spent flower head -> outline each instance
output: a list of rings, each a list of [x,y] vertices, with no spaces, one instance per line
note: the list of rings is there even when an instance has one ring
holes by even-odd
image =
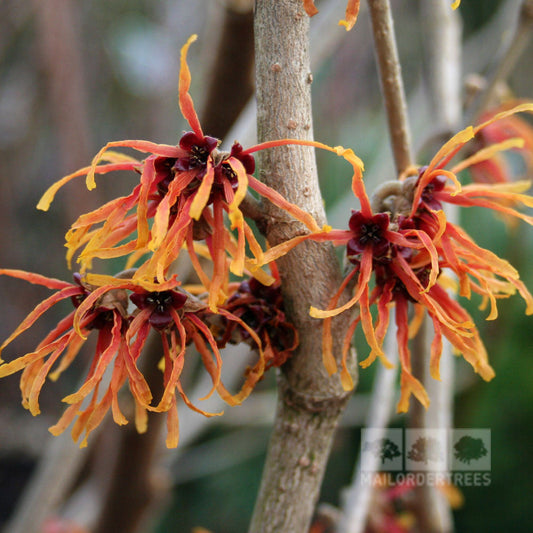
[[[296,329],[286,318],[281,290],[281,283],[277,274],[275,283],[267,287],[254,278],[249,278],[236,285],[233,292],[227,302],[222,308],[231,313],[231,316],[240,318],[242,323],[226,318],[219,324],[217,339],[220,345],[225,346],[228,342],[233,343],[247,342],[253,346],[257,343],[250,333],[249,329],[254,331],[260,340],[263,347],[266,369],[284,364],[298,345],[298,334]],[[249,328],[243,328],[244,323]]]

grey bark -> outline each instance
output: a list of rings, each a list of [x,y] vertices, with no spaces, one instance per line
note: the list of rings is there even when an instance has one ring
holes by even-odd
[[[306,241],[278,261],[287,313],[298,329],[300,342],[298,350],[279,375],[279,397],[276,416],[261,486],[250,528],[251,533],[281,532],[306,532],[310,524],[338,420],[350,394],[342,389],[338,375],[328,376],[322,362],[322,322],[309,316],[310,305],[325,308],[341,282],[340,268],[333,247]],[[310,87],[312,78],[310,70],[308,34],[309,20],[303,9],[302,0],[256,0],[255,20],[256,74],[259,142],[287,137],[305,139],[313,139]],[[326,222],[313,150],[307,147],[290,146],[268,150],[262,154],[259,162],[260,178],[290,201],[311,213],[320,225]],[[270,221],[266,224],[265,233],[270,244],[274,245],[307,230],[288,215],[270,204],[264,206]],[[344,313],[334,324],[333,339],[342,339],[350,313]],[[340,343],[336,342],[334,353],[340,353]]]

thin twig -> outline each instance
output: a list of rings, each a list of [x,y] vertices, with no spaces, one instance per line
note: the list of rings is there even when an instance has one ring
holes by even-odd
[[[372,24],[375,48],[378,63],[382,92],[384,97],[391,143],[397,174],[399,175],[413,163],[406,100],[404,90],[391,10],[389,0],[369,0],[368,2]]]
[[[452,529],[450,517],[446,514],[441,516],[442,507],[439,501],[440,497],[435,487],[429,483],[423,483],[414,487],[415,497],[413,504],[413,510],[416,516],[417,531],[431,533],[449,533]],[[428,342],[428,320],[424,320],[417,335],[413,340],[412,353],[412,374],[416,377],[427,387],[427,370],[428,360],[427,355],[429,351],[430,342]],[[423,432],[428,427],[425,407],[421,403],[412,399],[408,415],[408,428],[413,429],[418,429]]]

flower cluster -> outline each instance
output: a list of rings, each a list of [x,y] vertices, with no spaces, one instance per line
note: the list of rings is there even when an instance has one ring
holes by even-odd
[[[398,409],[406,412],[411,394],[426,406],[430,401],[423,386],[412,374],[408,342],[427,314],[435,331],[430,353],[432,377],[438,378],[443,335],[485,380],[495,375],[472,318],[448,292],[457,283],[461,297],[480,294],[492,320],[497,316],[497,300],[518,292],[526,300],[526,313],[533,314],[533,298],[519,278],[517,271],[506,261],[477,245],[461,227],[449,221],[442,208],[447,204],[484,207],[532,224],[533,218],[516,210],[515,205],[533,206],[532,198],[525,194],[529,181],[461,184],[456,174],[467,168],[479,167],[504,150],[524,144],[514,137],[490,142],[450,168],[446,168],[465,144],[503,120],[516,125],[515,113],[533,110],[533,104],[523,104],[493,115],[475,128],[465,128],[444,145],[426,167],[410,169],[400,180],[383,185],[370,201],[363,180],[363,164],[352,150],[311,141],[288,139],[270,141],[245,149],[236,141],[229,152],[220,151],[220,141],[203,133],[189,91],[191,79],[186,57],[194,36],[182,47],[179,86],[179,106],[192,131],[184,132],[176,146],[134,140],[107,143],[88,166],[60,180],[47,190],[37,207],[47,210],[59,189],[73,178],[85,176],[88,189],[96,187],[95,176],[127,169],[137,178],[131,192],[77,218],[66,235],[67,260],[70,267],[74,259],[79,265],[73,284],[18,270],[0,269],[0,273],[49,288],[55,292],[36,307],[0,347],[0,352],[56,304],[70,299],[74,307],[40,343],[34,351],[9,362],[0,361],[0,378],[21,371],[22,404],[34,414],[39,414],[39,394],[47,377],[55,379],[72,364],[91,332],[97,331],[96,348],[85,380],[77,391],[63,399],[69,406],[51,431],[58,435],[74,422],[72,433],[76,440],[84,433],[83,444],[109,411],[118,425],[128,422],[120,405],[120,391],[128,386],[135,409],[135,425],[140,432],[146,430],[148,412],[167,413],[167,446],[177,446],[179,434],[177,400],[206,416],[212,416],[189,400],[181,381],[188,346],[194,347],[213,384],[205,399],[215,392],[231,406],[243,401],[270,367],[283,365],[298,346],[298,333],[285,314],[275,260],[306,239],[345,246],[348,273],[326,310],[311,307],[310,315],[323,321],[323,362],[328,374],[337,372],[337,360],[341,361],[340,380],[347,391],[354,386],[345,362],[354,332],[360,322],[371,352],[360,364],[365,368],[377,358],[391,367],[382,347],[393,309],[401,368],[401,394]],[[254,152],[285,145],[311,146],[335,153],[353,166],[352,189],[361,206],[351,214],[347,231],[319,227],[313,217],[255,178]],[[296,237],[264,250],[245,218],[250,191],[289,213],[304,229]],[[221,382],[222,348],[235,342],[247,342],[258,354],[257,362],[246,371],[242,388],[234,395]],[[145,349],[151,332],[161,339],[161,396],[154,399],[153,386],[146,377],[145,365],[153,365]],[[359,312],[346,332],[341,358],[333,355],[331,325],[333,317],[358,305]],[[172,270],[181,253],[188,255],[199,284],[186,288]],[[91,272],[94,260],[123,259],[125,271],[112,277]],[[142,161],[112,150],[117,147],[129,147],[149,155]],[[348,287],[354,293],[347,303],[338,304]],[[360,3],[349,2],[349,9]]]
[[[74,422],[72,433],[76,441],[85,431],[82,446],[109,410],[118,425],[128,422],[119,405],[119,391],[128,385],[135,407],[135,421],[138,431],[146,431],[148,411],[167,413],[168,446],[178,445],[177,399],[206,416],[212,416],[191,403],[180,382],[187,346],[193,345],[213,383],[207,398],[216,391],[230,406],[243,402],[269,367],[282,365],[299,345],[297,331],[286,319],[275,265],[269,260],[245,218],[243,206],[251,191],[285,211],[300,223],[307,234],[324,234],[313,217],[255,178],[254,152],[279,146],[295,144],[322,148],[345,158],[359,174],[362,164],[351,150],[340,147],[333,148],[314,141],[282,139],[256,145],[246,150],[236,141],[227,153],[219,149],[220,141],[203,133],[189,90],[192,83],[186,57],[195,35],[182,47],[179,83],[179,106],[192,131],[184,132],[176,146],[137,140],[109,142],[94,157],[91,164],[59,180],[47,190],[36,207],[47,211],[58,191],[71,180],[85,175],[88,190],[96,188],[95,176],[117,171],[131,171],[136,180],[130,193],[110,201],[95,210],[81,215],[66,233],[67,262],[71,269],[74,260],[78,265],[73,284],[22,271],[2,268],[0,274],[22,279],[56,291],[38,305],[3,344],[0,352],[47,311],[63,300],[71,299],[75,307],[41,342],[35,351],[9,362],[0,361],[0,377],[22,371],[21,384],[23,403],[33,414],[39,414],[39,395],[46,378],[56,379],[72,363],[92,330],[98,332],[97,345],[85,380],[79,390],[63,399],[69,406],[51,431],[58,435]],[[247,370],[242,388],[237,394],[230,394],[221,381],[222,350],[227,342],[248,342],[258,354],[257,364]],[[153,385],[145,378],[146,343],[151,330],[161,336],[163,397],[153,398]],[[186,252],[198,281],[193,295],[185,291],[172,271],[177,258]],[[114,277],[92,273],[94,259],[115,261],[123,258],[125,271]],[[149,154],[143,161],[113,150],[121,146]],[[230,282],[230,274],[241,278],[251,272],[253,277],[240,283]],[[268,263],[273,276],[260,268]],[[284,243],[288,250],[300,239]]]
[[[170,268],[183,248],[187,249],[200,280],[209,289],[209,305],[212,311],[227,298],[228,270],[241,277],[248,260],[245,256],[246,244],[257,259],[261,257],[261,248],[244,217],[240,207],[249,189],[254,191],[289,213],[313,231],[320,230],[313,218],[252,176],[256,165],[251,152],[290,142],[286,140],[269,143],[246,150],[236,142],[228,153],[217,150],[221,141],[203,134],[189,91],[191,79],[186,60],[187,50],[197,36],[192,36],[182,49],[179,85],[179,101],[181,110],[192,130],[183,134],[177,146],[156,144],[145,141],[126,141],[110,142],[100,150],[89,167],[83,168],[54,184],[44,195],[38,205],[40,209],[47,210],[58,189],[73,178],[85,175],[88,189],[95,188],[95,175],[117,170],[131,170],[140,174],[140,182],[128,196],[115,199],[92,212],[80,216],[66,235],[67,259],[70,264],[75,254],[79,252],[80,271],[84,273],[90,269],[94,258],[107,259],[128,256],[128,268],[141,258],[148,257],[137,269],[134,279],[150,282],[155,278],[163,283]],[[204,239],[213,265],[213,274],[208,276],[200,264],[195,243]],[[139,161],[108,149],[120,146],[151,153],[144,161]],[[273,282],[268,276],[258,271],[254,274],[265,283]],[[232,225],[229,229],[224,221],[226,213]]]
[[[387,366],[391,366],[383,350],[383,342],[389,326],[389,309],[394,310],[401,369],[401,394],[398,411],[407,411],[411,394],[427,407],[429,399],[423,385],[412,375],[408,339],[414,336],[424,316],[429,315],[435,331],[430,354],[430,370],[433,378],[439,379],[439,365],[443,335],[485,380],[490,380],[494,375],[486,351],[472,318],[450,294],[449,289],[458,284],[460,296],[469,298],[473,292],[482,296],[482,308],[490,306],[488,321],[497,318],[497,299],[507,297],[518,292],[526,303],[526,314],[533,314],[533,297],[519,278],[518,272],[505,260],[477,245],[462,228],[448,220],[443,209],[446,203],[465,207],[480,206],[533,224],[533,218],[515,209],[515,205],[533,206],[533,198],[522,193],[530,187],[529,180],[510,183],[461,185],[456,173],[491,158],[500,151],[519,144],[516,139],[492,145],[457,163],[449,170],[445,168],[464,145],[484,129],[521,111],[533,111],[533,104],[523,104],[497,114],[475,128],[469,127],[457,134],[442,147],[427,166],[415,169],[400,181],[387,184],[377,191],[372,205],[366,193],[359,188],[360,211],[353,211],[349,221],[349,231],[333,230],[328,234],[333,242],[345,245],[347,262],[351,267],[342,285],[326,310],[311,308],[311,316],[324,319],[324,362],[329,373],[336,373],[337,367],[331,348],[331,318],[358,304],[359,312],[348,331],[344,344],[341,378],[345,388],[352,388],[352,382],[345,363],[353,332],[360,321],[371,351],[370,355],[360,363],[365,368],[378,358]],[[341,295],[350,284],[354,284],[354,295],[346,304],[336,307]],[[376,304],[377,316],[374,322],[370,307]],[[413,320],[409,320],[409,303],[413,306]],[[323,240],[325,235],[307,237]],[[369,288],[372,277],[375,286]]]
[[[71,301],[73,309],[39,344],[34,351],[7,363],[0,360],[0,378],[22,370],[21,385],[23,404],[34,415],[39,414],[39,394],[47,377],[55,380],[69,367],[92,332],[97,331],[96,349],[84,382],[78,390],[63,399],[69,406],[60,419],[50,430],[55,435],[60,434],[76,419],[72,431],[75,441],[85,432],[82,446],[86,445],[88,436],[100,423],[110,409],[114,420],[119,426],[128,422],[119,405],[119,392],[127,381],[135,407],[135,423],[139,432],[146,432],[148,411],[167,413],[167,447],[174,447],[178,444],[179,430],[177,411],[177,394],[188,407],[206,416],[214,416],[191,403],[180,381],[185,362],[186,348],[192,343],[212,381],[212,389],[204,398],[210,397],[216,390],[229,405],[238,405],[249,395],[268,367],[281,365],[297,346],[297,336],[293,326],[285,322],[279,289],[262,286],[257,280],[245,281],[225,307],[213,314],[203,299],[195,297],[183,290],[175,276],[164,283],[141,284],[130,278],[74,274],[74,283],[69,283],[23,271],[0,269],[0,274],[22,279],[55,290],[54,294],[39,304],[0,347],[0,351],[30,327],[47,311],[62,301]],[[217,334],[218,328],[211,326],[214,317],[223,320],[227,331],[239,333],[260,355],[252,371],[247,372],[241,391],[234,395],[228,392],[221,380],[222,357],[220,352],[233,338]],[[154,404],[151,388],[143,373],[142,367],[157,365],[157,361],[146,361],[143,352],[151,331],[160,335],[162,348],[163,390],[161,398]],[[251,315],[243,313],[244,299],[248,302]],[[245,283],[249,289],[245,296]]]
[[[191,79],[186,59],[188,49],[197,36],[192,36],[182,49],[179,85],[179,106],[191,129],[184,133],[176,146],[140,141],[110,142],[99,151],[90,165],[61,179],[46,191],[38,205],[40,209],[47,210],[59,189],[73,178],[85,175],[88,189],[96,187],[95,176],[118,170],[131,170],[137,181],[131,192],[79,217],[66,234],[67,260],[70,267],[76,259],[79,269],[70,283],[19,270],[1,269],[0,274],[26,280],[56,291],[35,308],[0,348],[0,352],[47,311],[63,300],[72,300],[74,308],[41,342],[34,351],[9,362],[0,361],[0,377],[22,371],[21,386],[23,403],[34,415],[39,413],[39,394],[47,377],[57,379],[76,357],[89,334],[96,330],[98,338],[87,376],[79,390],[63,399],[69,406],[57,424],[50,429],[55,434],[61,433],[75,420],[72,432],[76,441],[85,431],[84,445],[89,434],[110,410],[116,423],[123,424],[127,421],[119,406],[119,391],[128,385],[135,405],[135,423],[140,432],[146,430],[148,411],[167,413],[168,446],[176,446],[178,439],[177,397],[189,407],[207,416],[211,415],[193,404],[184,391],[180,380],[187,346],[193,345],[212,381],[212,388],[207,397],[215,391],[231,406],[242,402],[269,367],[281,365],[298,345],[296,330],[285,320],[278,281],[265,271],[254,267],[254,278],[244,282],[236,292],[230,281],[230,273],[242,277],[253,261],[245,255],[249,249],[255,262],[264,264],[263,251],[240,207],[251,190],[290,214],[311,232],[320,232],[314,218],[253,177],[255,164],[252,152],[276,146],[299,143],[337,150],[309,141],[279,140],[245,149],[236,141],[229,152],[219,151],[220,141],[203,133],[189,91]],[[221,383],[222,347],[239,339],[249,342],[259,354],[258,361],[247,373],[241,391],[233,396]],[[161,337],[163,394],[156,400],[143,371],[145,346],[151,330]],[[182,251],[188,254],[200,284],[196,286],[197,298],[186,292],[171,270]],[[124,258],[126,270],[114,277],[92,273],[93,260]],[[149,154],[143,161],[113,150],[117,147],[129,147]],[[225,333],[219,336],[220,323],[224,323]]]
[[[493,151],[493,156],[489,158],[483,158],[469,166],[473,181],[480,183],[504,183],[517,180],[518,177],[531,175],[533,168],[533,128],[530,123],[519,116],[513,115],[508,115],[494,122],[487,124],[477,136],[473,144],[474,153],[481,154],[485,151]],[[481,118],[481,122],[487,123],[494,116],[520,105],[519,101],[511,100],[499,106],[484,113]],[[499,150],[505,148],[510,150],[506,153],[499,151],[494,153],[495,147]]]

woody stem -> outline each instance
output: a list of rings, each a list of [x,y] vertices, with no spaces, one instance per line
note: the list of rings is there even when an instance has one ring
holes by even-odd
[[[279,395],[277,411],[259,493],[249,531],[253,533],[308,531],[338,421],[349,396],[342,388],[338,374],[328,377],[322,362],[322,333],[321,322],[309,316],[310,305],[325,308],[341,282],[340,268],[331,245],[305,242],[278,260],[287,317],[298,329],[300,345],[279,376]],[[309,139],[313,138],[310,88],[311,81],[308,38],[309,20],[303,9],[301,0],[257,0],[255,11],[256,69],[258,142],[287,138]],[[280,146],[260,153],[260,178],[290,201],[312,214],[319,225],[325,223],[325,217],[313,149],[307,146]],[[269,244],[275,245],[305,231],[304,227],[271,203],[264,206],[268,216],[265,231]],[[334,353],[341,353],[339,340],[343,338],[350,312],[334,322]]]
[[[407,107],[394,29],[391,9],[389,0],[368,0],[374,40],[374,45],[378,66],[382,92],[384,97],[392,149],[397,173],[399,175],[413,163],[411,148],[410,131],[407,112]]]

